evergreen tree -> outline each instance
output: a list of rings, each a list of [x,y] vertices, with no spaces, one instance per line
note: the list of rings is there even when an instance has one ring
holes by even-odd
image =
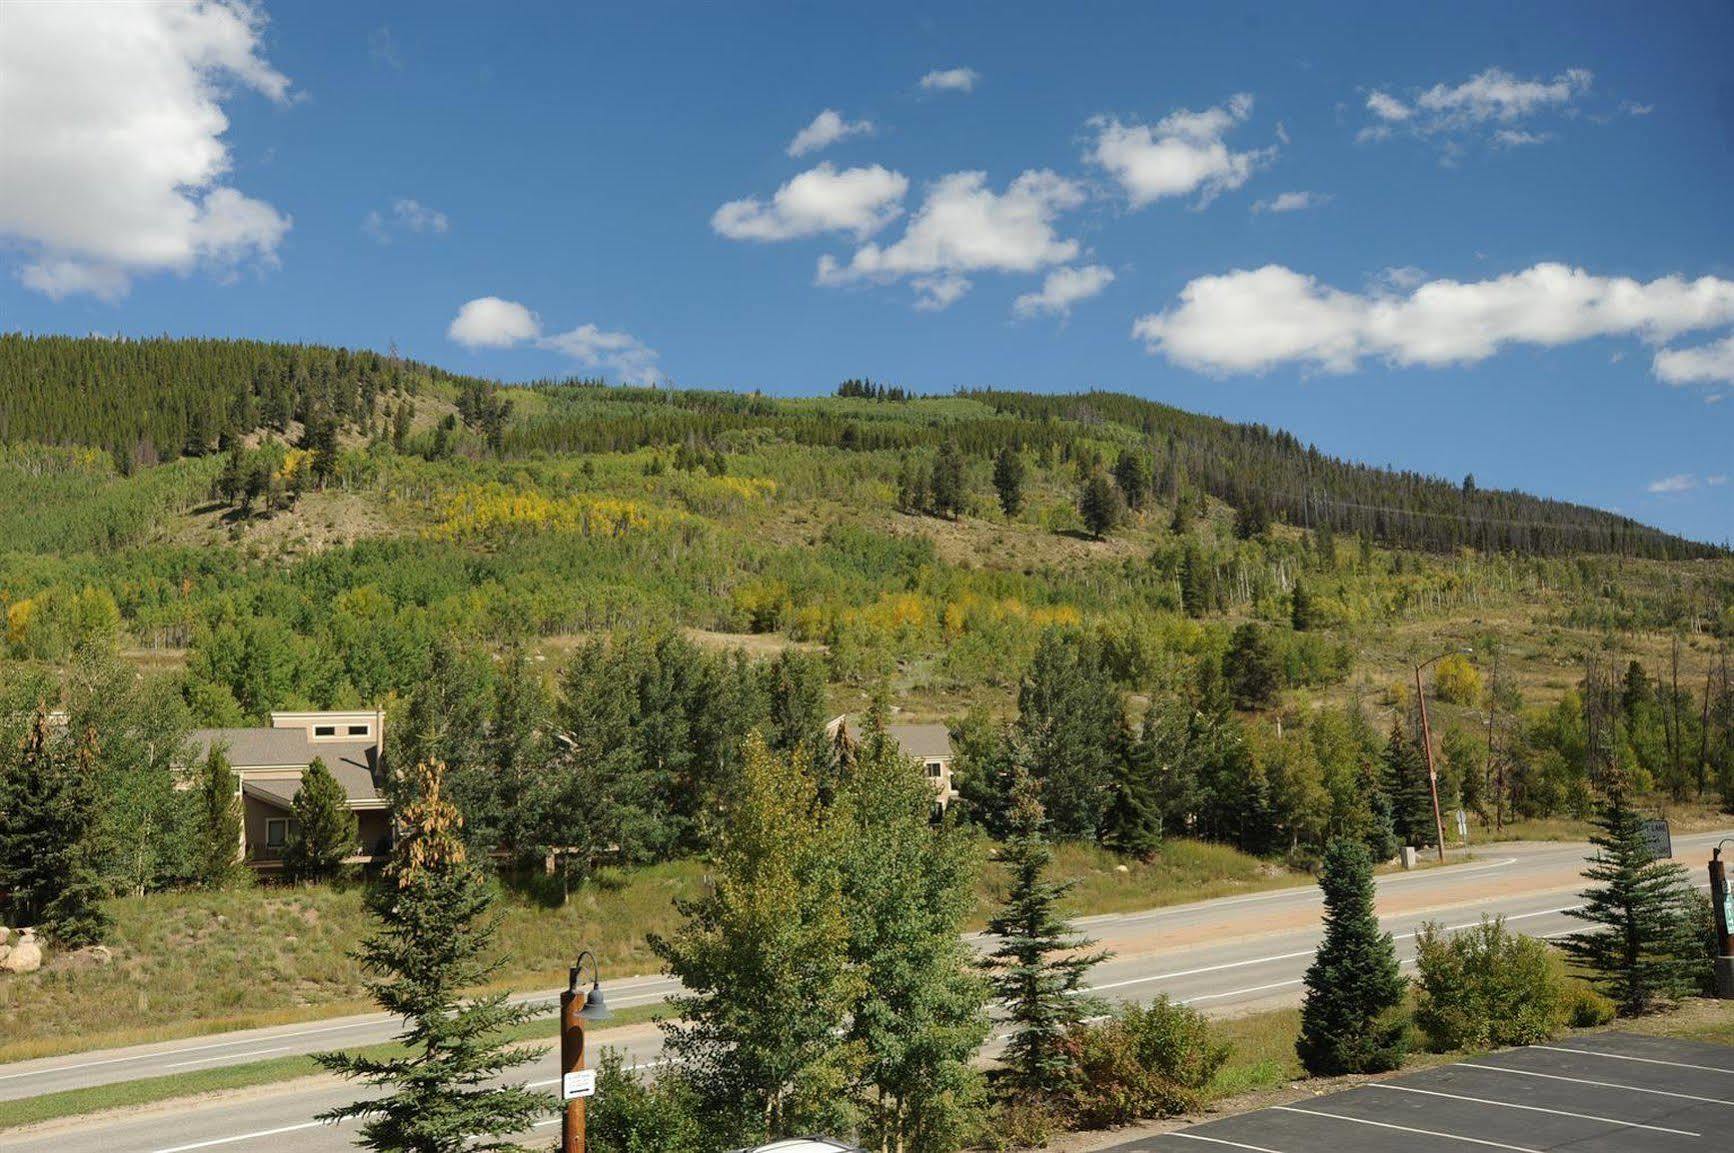
[[[1248,710],[1266,707],[1274,701],[1279,687],[1280,670],[1276,658],[1258,625],[1249,621],[1235,628],[1222,660],[1222,673],[1234,705],[1238,708]]]
[[[369,894],[368,906],[376,927],[358,950],[371,992],[382,1009],[407,1023],[398,1037],[407,1055],[378,1058],[345,1052],[320,1053],[315,1058],[328,1070],[387,1091],[321,1115],[324,1121],[362,1118],[361,1142],[380,1153],[462,1153],[469,1150],[509,1151],[524,1148],[503,1138],[524,1131],[556,1105],[554,1098],[517,1084],[497,1085],[500,1075],[536,1060],[542,1052],[515,1046],[509,1033],[541,1012],[539,1006],[509,1003],[506,991],[466,1000],[461,991],[483,985],[504,962],[488,956],[498,924],[488,883],[466,857],[458,810],[442,793],[442,767],[418,763],[410,795],[416,797],[400,814],[404,829],[384,878]]]
[[[986,989],[962,934],[972,913],[979,856],[972,837],[954,821],[932,822],[933,791],[916,764],[903,756],[878,722],[874,711],[853,766],[842,782],[837,809],[843,828],[843,900],[850,926],[848,957],[861,981],[849,1011],[846,1037],[865,1057],[855,1077],[854,1096],[862,1115],[861,1132],[870,1147],[914,1153],[947,1153],[960,1147],[969,1132],[981,1085],[973,1060],[987,1034]]]
[[[242,812],[237,779],[231,768],[224,748],[219,744],[212,744],[201,764],[198,778],[196,839],[192,863],[195,879],[207,888],[221,888],[235,881],[245,870],[240,858],[242,843]]]
[[[1114,758],[1114,742],[1121,725],[1122,699],[1105,666],[1097,640],[1052,628],[1044,633],[1019,688],[1016,737],[1027,754],[1029,770],[1040,780],[1054,830],[1062,836],[1092,839],[1098,835],[1106,806]]]
[[[1159,768],[1149,734],[1134,733],[1129,723],[1122,722],[1118,730],[1109,804],[1104,818],[1102,839],[1104,844],[1123,854],[1145,862],[1154,859],[1162,843],[1162,808],[1160,795]]]
[[[1236,510],[1233,525],[1233,532],[1236,537],[1243,540],[1251,540],[1261,538],[1268,532],[1271,522],[1270,510],[1262,493],[1255,492],[1244,497]]]
[[[1206,616],[1214,607],[1214,572],[1195,543],[1188,541],[1182,554],[1179,572],[1179,581],[1182,606],[1187,616],[1196,619]]]
[[[327,881],[338,875],[345,859],[354,853],[358,846],[357,818],[350,808],[345,790],[330,772],[322,758],[315,757],[303,773],[300,788],[293,800],[291,830],[284,856],[285,871],[291,879],[299,881]]]
[[[954,520],[963,512],[967,503],[967,487],[965,461],[955,441],[948,439],[941,443],[932,469],[930,489],[931,512]]]
[[[89,731],[76,750],[68,750],[66,738],[54,732],[46,705],[37,709],[18,755],[0,770],[0,893],[12,924],[34,925],[60,944],[75,947],[96,943],[110,924],[99,903],[103,894],[93,860],[92,835],[96,820],[95,740]]]
[[[1113,468],[1114,479],[1121,492],[1126,506],[1134,513],[1143,509],[1151,493],[1153,483],[1150,462],[1147,454],[1135,448],[1126,448],[1121,451]]]
[[[1123,519],[1126,510],[1124,497],[1115,483],[1099,471],[1092,471],[1083,481],[1079,494],[1079,512],[1087,531],[1098,540],[1104,538],[1115,530]]]
[[[1025,464],[1022,455],[1011,443],[1007,443],[1000,450],[995,459],[993,471],[993,481],[1003,513],[1008,520],[1015,518],[1021,511],[1024,505]]]
[[[1583,875],[1593,886],[1581,894],[1584,904],[1570,914],[1597,927],[1578,932],[1561,941],[1566,952],[1595,974],[1594,981],[1615,1001],[1623,1015],[1636,1015],[1695,991],[1709,959],[1693,935],[1689,913],[1696,894],[1683,866],[1653,857],[1644,829],[1644,819],[1631,802],[1623,780],[1610,789],[1596,816],[1597,833],[1590,838],[1597,851]]]
[[[1005,900],[990,919],[986,930],[998,943],[985,960],[994,992],[1012,1029],[997,1075],[997,1086],[1005,1096],[1039,1102],[1060,1093],[1076,1074],[1075,1056],[1066,1043],[1066,1033],[1081,1021],[1086,1010],[1079,995],[1089,969],[1107,957],[1103,952],[1082,952],[1095,942],[1075,934],[1056,908],[1073,884],[1046,879],[1052,853],[1043,832],[1045,818],[1035,781],[1020,771],[1013,783],[1009,836],[1000,856],[1011,882]]]
[[[1368,809],[1368,820],[1363,838],[1363,842],[1375,863],[1389,861],[1397,855],[1402,845],[1396,831],[1391,803],[1385,791],[1375,782],[1368,782],[1366,797]]]
[[[723,1147],[810,1131],[845,1129],[852,1121],[846,1093],[852,1074],[850,1055],[837,1034],[863,992],[849,962],[850,928],[842,903],[844,847],[819,804],[812,775],[796,759],[775,756],[754,736],[749,743],[716,844],[710,890],[705,896],[677,904],[684,920],[670,937],[652,936],[651,947],[683,988],[661,1026],[675,1075],[689,1085]]]
[[[1404,1000],[1406,981],[1401,975],[1391,935],[1381,931],[1376,912],[1372,861],[1361,842],[1336,837],[1326,849],[1320,880],[1324,903],[1324,937],[1305,976],[1305,995],[1297,1052],[1305,1069],[1316,1075],[1377,1072],[1398,1068],[1406,1052],[1408,1023],[1395,1013]]]
[[[1419,848],[1434,845],[1438,839],[1432,807],[1431,792],[1422,750],[1410,737],[1401,718],[1394,718],[1384,753],[1383,786],[1390,803],[1394,830],[1401,843]]]

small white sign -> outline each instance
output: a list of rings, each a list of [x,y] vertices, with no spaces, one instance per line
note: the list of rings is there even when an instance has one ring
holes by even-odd
[[[596,1070],[586,1069],[564,1074],[562,1080],[562,1100],[570,1100],[594,1096],[596,1084]]]
[[[1460,839],[1466,840],[1468,835],[1468,827],[1467,814],[1465,810],[1459,809],[1455,814],[1457,828]]]

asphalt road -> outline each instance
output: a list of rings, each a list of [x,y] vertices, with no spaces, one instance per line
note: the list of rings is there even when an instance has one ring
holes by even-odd
[[[1217,1014],[1295,1002],[1318,938],[1320,905],[1318,891],[1310,886],[1138,913],[1086,918],[1079,925],[1116,954],[1092,972],[1092,988],[1109,1000],[1147,1000],[1162,992]],[[245,1096],[164,1104],[120,1115],[71,1120],[0,1137],[0,1149],[49,1153],[168,1153],[262,1147],[304,1153],[351,1148],[353,1128],[326,1126],[312,1119],[318,1112],[355,1099],[357,1088],[325,1079],[308,1079],[248,1092]],[[1585,845],[1512,844],[1491,846],[1471,863],[1379,878],[1379,911],[1405,962],[1413,956],[1413,933],[1428,919],[1456,928],[1473,925],[1483,913],[1505,915],[1513,927],[1536,936],[1559,935],[1580,925],[1565,913],[1574,904]],[[0,1066],[0,1097],[19,1097],[86,1085],[388,1040],[397,1024],[379,1014]],[[660,1049],[656,1028],[642,1024],[603,1031],[592,1042],[620,1049],[636,1062],[653,1063]],[[610,1006],[623,1008],[660,1001],[674,986],[667,978],[638,978],[607,982]],[[1698,874],[1712,844],[1726,833],[1675,837],[1675,853]],[[542,1088],[554,1085],[558,1069],[551,1053],[523,1073]]]

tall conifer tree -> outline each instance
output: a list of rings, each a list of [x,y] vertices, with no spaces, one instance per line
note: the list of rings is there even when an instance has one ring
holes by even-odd
[[[1401,976],[1391,934],[1381,931],[1375,909],[1372,861],[1363,844],[1351,838],[1338,837],[1327,847],[1320,880],[1324,901],[1324,937],[1304,979],[1306,989],[1297,1052],[1308,1072],[1321,1075],[1385,1071],[1399,1066],[1406,1052],[1408,1024],[1394,1014],[1404,997],[1407,981]]]

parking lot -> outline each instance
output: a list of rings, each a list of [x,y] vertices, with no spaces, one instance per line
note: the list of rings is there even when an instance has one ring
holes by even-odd
[[[1589,1153],[1687,1153],[1698,1150],[1734,1151],[1734,1048],[1614,1033],[1572,1037],[1552,1046],[1535,1046],[1479,1058],[1115,1146],[1113,1153],[1204,1153],[1210,1149],[1278,1153],[1445,1153],[1483,1149],[1530,1153],[1559,1150]]]

